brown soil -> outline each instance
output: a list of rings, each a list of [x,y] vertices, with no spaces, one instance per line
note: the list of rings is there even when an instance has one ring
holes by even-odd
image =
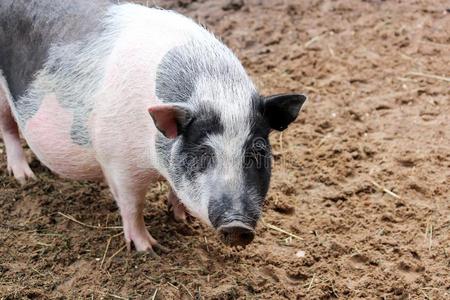
[[[88,298],[93,299],[150,299],[156,293],[155,299],[324,299],[332,298],[450,299],[450,102],[450,3],[444,0],[412,1],[253,0],[201,1],[155,1],[162,6],[174,8],[203,22],[234,49],[265,94],[287,91],[303,91],[309,95],[309,101],[296,124],[284,133],[271,135],[275,154],[273,179],[263,218],[266,224],[259,223],[255,242],[242,251],[231,250],[221,244],[212,230],[196,222],[186,225],[176,224],[167,216],[165,203],[167,187],[162,185],[153,188],[147,195],[146,221],[153,236],[172,250],[157,261],[145,255],[121,251],[124,242],[118,230],[91,229],[68,220],[59,211],[91,225],[120,225],[119,214],[107,188],[93,183],[67,181],[57,178],[35,160],[31,163],[40,180],[21,187],[7,175],[4,154],[0,161],[0,299]],[[270,228],[270,223],[301,238],[292,237]]]

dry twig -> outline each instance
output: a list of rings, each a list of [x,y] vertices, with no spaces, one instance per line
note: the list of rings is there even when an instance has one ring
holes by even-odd
[[[314,273],[310,283],[307,290],[309,292],[312,287],[316,274]]]
[[[204,236],[205,243],[207,252],[209,252],[209,250],[208,241],[206,236]]]
[[[124,300],[128,300],[129,298],[122,297],[114,294],[102,292],[98,292],[101,294],[105,296],[107,296],[117,299]]]
[[[401,197],[386,188],[385,188],[379,184],[374,181],[370,179],[368,180],[376,187],[386,193],[395,198],[400,199],[401,199]]]
[[[183,283],[180,282],[180,285],[185,289],[192,299],[194,299],[194,296],[192,294]]]
[[[446,77],[432,74],[427,74],[419,72],[409,72],[408,75],[424,77],[434,79],[450,82],[450,77]]]
[[[104,262],[106,257],[107,252],[109,248],[110,243],[111,243],[112,238],[111,236],[108,240],[105,251],[104,252],[101,263],[100,268],[102,268]]]
[[[272,224],[267,223],[263,221],[262,222],[264,225],[265,226],[271,229],[288,235],[294,238],[301,240],[303,240],[302,238],[294,234],[276,226]]]
[[[178,287],[171,283],[172,282],[167,281],[168,284],[174,288],[178,290]]]
[[[156,299],[157,291],[158,293],[158,288],[156,288],[154,293],[151,299],[151,300],[155,300]]]
[[[72,216],[71,215],[67,215],[61,212],[58,212],[58,214],[78,224],[88,228],[105,230],[114,229],[121,229],[124,227],[120,226],[106,226],[104,227],[100,226],[96,226],[84,223],[76,219]]]
[[[108,259],[109,262],[117,255],[127,247],[127,245],[122,246],[119,250],[118,250],[109,258]]]

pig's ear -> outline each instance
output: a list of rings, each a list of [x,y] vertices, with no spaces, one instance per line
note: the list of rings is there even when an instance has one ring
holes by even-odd
[[[298,94],[280,94],[271,96],[264,97],[263,102],[263,114],[272,129],[282,131],[287,128],[289,124],[293,122],[297,117],[300,110],[307,99],[306,95]]]
[[[155,105],[148,108],[148,110],[153,120],[155,125],[159,131],[167,137],[172,139],[177,137],[178,135],[182,134],[183,130],[189,123],[192,118],[192,115],[190,109],[186,107],[181,105],[163,104]]]

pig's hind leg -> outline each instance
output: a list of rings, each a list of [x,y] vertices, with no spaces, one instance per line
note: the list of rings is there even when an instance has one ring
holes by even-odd
[[[7,170],[10,175],[12,173],[19,183],[24,184],[27,178],[36,178],[30,168],[21,145],[19,131],[17,124],[12,115],[11,109],[9,105],[8,99],[12,99],[7,83],[0,70],[0,130],[6,148],[7,164]]]
[[[151,236],[146,227],[143,213],[145,201],[145,194],[148,187],[147,180],[137,180],[130,174],[122,173],[117,170],[124,170],[120,168],[110,168],[110,170],[104,168],[104,173],[113,195],[118,205],[122,219],[124,235],[128,250],[131,250],[131,242],[137,251],[146,251],[150,253],[154,256],[158,256],[153,250],[155,249],[165,253],[169,250],[162,246]]]

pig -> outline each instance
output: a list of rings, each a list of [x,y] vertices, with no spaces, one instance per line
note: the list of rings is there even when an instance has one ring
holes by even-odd
[[[172,11],[126,3],[78,0],[1,0],[0,6],[0,127],[6,150],[8,170],[20,183],[35,177],[29,166],[20,143],[19,130],[36,157],[54,173],[70,179],[106,181],[120,210],[126,246],[154,254],[167,250],[152,237],[146,228],[143,213],[145,193],[150,185],[163,177],[170,186],[168,201],[177,219],[183,221],[188,214],[211,226],[227,246],[245,246],[254,240],[256,227],[269,186],[271,174],[271,148],[268,137],[270,132],[285,130],[297,117],[307,98],[302,94],[290,93],[267,96],[261,95],[233,52],[210,32],[189,18]]]

